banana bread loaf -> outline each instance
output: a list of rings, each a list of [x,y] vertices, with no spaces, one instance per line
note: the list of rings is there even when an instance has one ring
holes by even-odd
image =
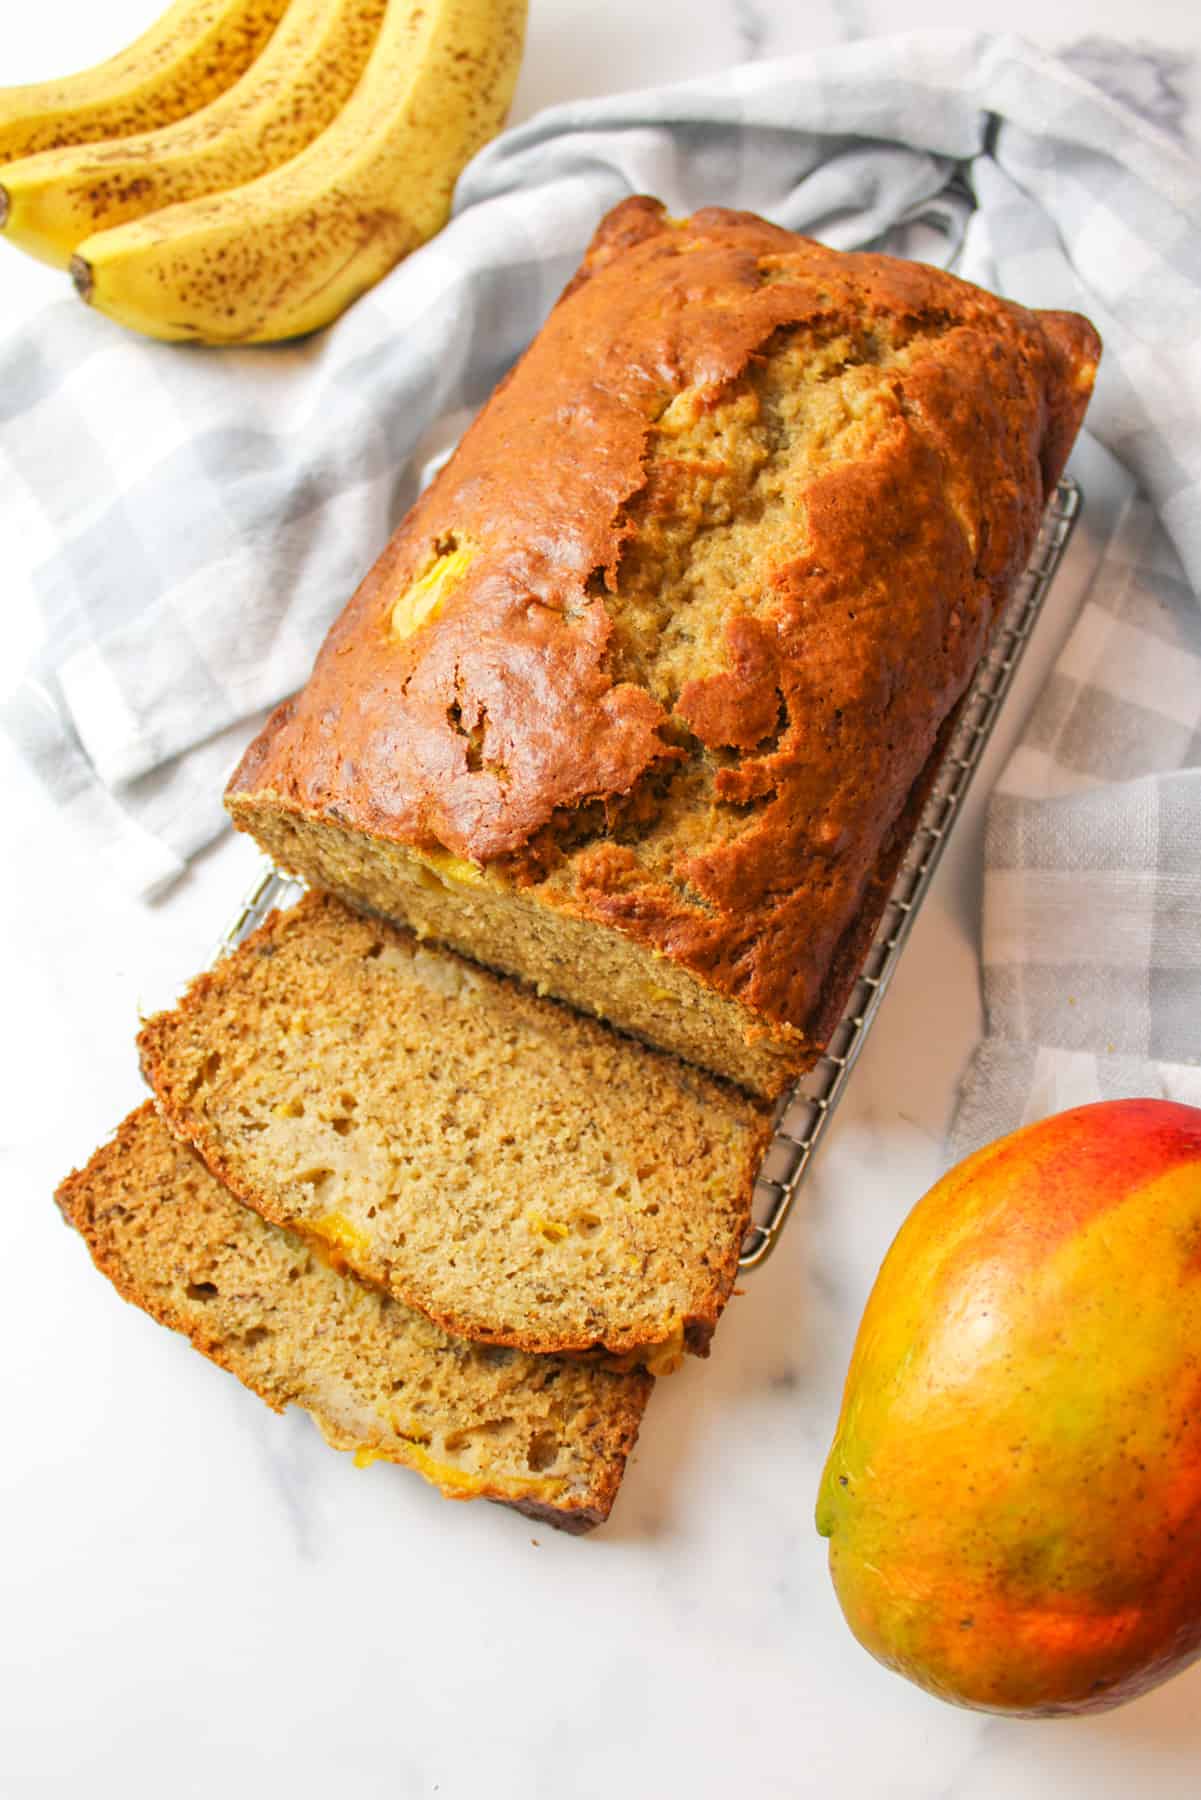
[[[874,254],[840,254],[748,215],[713,209],[673,221],[653,199],[633,198],[612,211],[543,330],[404,522],[329,634],[307,687],[273,714],[228,786],[229,811],[281,865],[770,1097],[816,1057],[846,1001],[938,744],[1033,542],[1089,399],[1100,343],[1080,316],[1023,310],[938,270]]]
[[[733,1284],[756,1173],[771,1127],[766,1109],[732,1088],[443,950],[422,947],[412,934],[349,910],[331,896],[310,893],[192,985],[178,1009],[148,1021],[140,1037],[143,1067],[169,1122],[241,1201],[322,1243],[348,1268],[460,1335],[541,1353],[603,1352],[666,1370],[688,1349],[703,1354]]]
[[[332,1446],[411,1467],[451,1498],[489,1497],[571,1532],[583,1532],[608,1517],[654,1378],[465,1343],[394,1300],[338,1272],[310,1246],[241,1206],[174,1137],[148,1102],[123,1123],[113,1140],[63,1183],[56,1197],[66,1218],[84,1237],[95,1262],[124,1298],[191,1340],[196,1349],[228,1370],[278,1412],[293,1403],[309,1411]]]

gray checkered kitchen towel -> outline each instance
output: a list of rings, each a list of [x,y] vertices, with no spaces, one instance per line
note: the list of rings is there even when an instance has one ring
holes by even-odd
[[[320,337],[276,351],[182,349],[135,340],[68,299],[0,349],[0,483],[12,676],[3,721],[75,833],[141,894],[161,892],[221,826],[220,785],[258,715],[303,680],[324,630],[415,494],[420,463],[487,393],[543,319],[604,210],[632,191],[658,192],[678,212],[709,202],[751,208],[839,247],[880,247],[933,260],[1031,304],[1081,309],[1099,325],[1107,350],[1088,428],[1131,473],[1144,497],[1129,515],[991,810],[984,949],[990,1035],[973,1064],[955,1134],[960,1147],[1069,1099],[1121,1090],[1201,1094],[1201,399],[1201,182],[1196,164],[1161,133],[1062,65],[1013,39],[944,32],[873,41],[659,90],[553,109],[495,142],[463,176],[451,225]]]

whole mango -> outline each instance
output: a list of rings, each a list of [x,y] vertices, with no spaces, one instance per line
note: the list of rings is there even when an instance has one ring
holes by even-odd
[[[875,1657],[944,1699],[1001,1713],[1050,1714],[1109,1708],[1170,1677],[1201,1653],[1201,1110],[1151,1099],[1078,1107],[1001,1139],[949,1172],[912,1211],[884,1262],[862,1321],[816,1512],[838,1597],[853,1632]]]

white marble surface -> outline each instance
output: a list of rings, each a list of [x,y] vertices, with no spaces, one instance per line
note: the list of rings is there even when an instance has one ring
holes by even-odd
[[[1084,526],[842,1112],[777,1256],[730,1309],[711,1359],[660,1385],[611,1526],[579,1543],[492,1508],[447,1506],[411,1475],[380,1465],[363,1474],[325,1448],[302,1415],[281,1419],[114,1297],[49,1205],[51,1187],[139,1097],[131,1039],[136,1017],[203,961],[254,860],[244,842],[222,842],[159,907],[144,909],[97,881],[16,770],[5,764],[7,879],[0,887],[7,1031],[0,1035],[0,1139],[7,1222],[0,1299],[5,1408],[1,1465],[0,1795],[98,1800],[160,1796],[430,1796],[549,1800],[565,1796],[952,1796],[956,1800],[1121,1800],[1136,1791],[1182,1800],[1201,1792],[1201,1670],[1107,1719],[1046,1725],[989,1720],[943,1707],[873,1665],[840,1622],[810,1514],[857,1316],[888,1238],[933,1173],[956,1079],[979,1029],[975,938],[982,799],[1078,601],[1117,494],[1100,462],[1078,468],[1090,500]],[[900,20],[881,0],[536,0],[517,115],[575,94],[598,93],[901,26],[993,23],[984,8],[914,0]],[[1064,0],[1056,9],[1014,0],[1003,23],[1088,59],[1174,129],[1201,137],[1196,0]],[[156,10],[156,0],[45,0],[38,6],[6,5],[0,79],[31,79],[89,61],[130,37]],[[58,277],[0,249],[0,331],[8,331],[58,291]]]

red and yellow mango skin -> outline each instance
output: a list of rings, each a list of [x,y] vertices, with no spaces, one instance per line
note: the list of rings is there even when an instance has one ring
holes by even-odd
[[[944,1699],[1001,1713],[1050,1714],[1111,1708],[1171,1676],[1201,1652],[1201,1109],[1136,1099],[1076,1108],[1001,1139],[951,1170],[913,1210],[887,1255],[863,1316],[816,1511],[838,1597],[854,1635],[878,1659]]]

